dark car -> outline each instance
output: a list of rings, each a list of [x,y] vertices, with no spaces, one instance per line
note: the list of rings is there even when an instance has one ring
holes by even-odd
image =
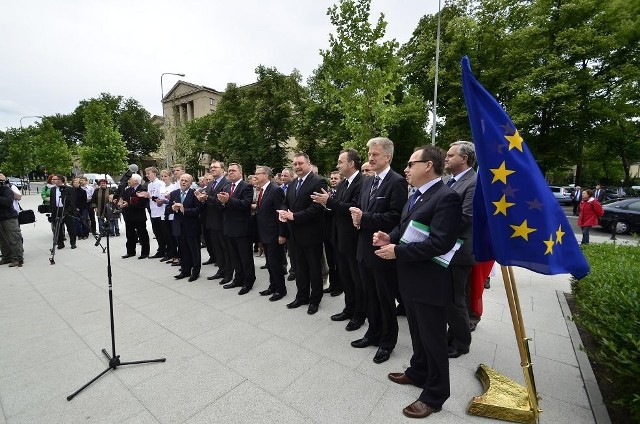
[[[640,232],[640,198],[632,198],[628,199],[622,200],[603,205],[604,215],[601,217],[599,222],[602,227],[611,231],[611,226],[614,220],[617,221],[616,228],[616,234],[622,234],[632,232]]]

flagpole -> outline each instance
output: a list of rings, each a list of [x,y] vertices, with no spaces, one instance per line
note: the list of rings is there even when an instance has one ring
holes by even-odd
[[[438,75],[439,67],[439,56],[440,34],[440,29],[441,1],[439,0],[438,3],[437,33],[436,42],[435,72],[434,89],[434,96],[432,114],[432,124],[431,145],[435,145],[436,131],[436,121],[437,117],[436,113],[437,105]]]

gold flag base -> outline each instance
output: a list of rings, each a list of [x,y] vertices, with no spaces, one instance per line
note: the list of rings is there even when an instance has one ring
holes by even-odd
[[[531,408],[527,389],[523,386],[483,364],[480,364],[475,374],[481,382],[485,391],[482,395],[473,398],[469,405],[468,412],[473,415],[481,416],[519,423],[534,424],[537,420],[537,415]]]

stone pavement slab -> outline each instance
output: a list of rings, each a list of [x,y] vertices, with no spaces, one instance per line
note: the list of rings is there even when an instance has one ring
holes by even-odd
[[[243,296],[203,277],[214,274],[215,266],[203,266],[201,278],[192,284],[172,277],[179,271],[156,260],[120,259],[125,252],[125,236],[110,238],[116,345],[122,362],[167,357],[166,363],[122,366],[99,379],[70,402],[65,398],[108,366],[101,349],[111,350],[108,295],[107,257],[92,239],[78,241],[78,249],[65,248],[56,252],[55,265],[49,264],[52,233],[43,214],[34,225],[22,226],[25,248],[25,265],[21,268],[0,267],[0,423],[264,423],[389,423],[414,422],[402,415],[402,408],[416,399],[420,389],[392,384],[386,375],[407,368],[412,351],[405,317],[399,317],[399,342],[388,362],[378,365],[371,362],[376,348],[352,349],[348,342],[363,336],[366,326],[354,332],[345,332],[343,323],[332,322],[329,317],[343,308],[343,297],[324,296],[318,313],[309,317],[305,307],[289,311],[285,305],[293,299],[296,284],[288,282],[289,295],[277,303],[257,294],[268,286],[267,272],[258,268],[255,289]],[[533,368],[544,412],[539,416],[542,423],[594,423],[593,417],[556,291],[570,291],[569,276],[543,276],[516,267],[515,274],[534,364]],[[451,361],[451,396],[441,412],[429,418],[432,423],[485,423],[498,421],[466,414],[470,399],[483,391],[474,371],[481,362],[523,384],[513,327],[501,278],[495,277],[484,296],[485,316],[474,333],[470,353]],[[21,203],[24,208],[36,209],[40,197],[30,194]],[[594,235],[595,241],[606,242],[606,237]],[[264,263],[264,258],[255,258],[257,268]]]

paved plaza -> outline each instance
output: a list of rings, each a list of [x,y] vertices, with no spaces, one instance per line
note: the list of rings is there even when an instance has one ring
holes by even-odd
[[[44,215],[38,215],[36,224],[22,226],[25,249],[25,265],[21,268],[0,267],[0,423],[388,423],[417,422],[402,415],[402,408],[417,399],[421,389],[396,385],[387,379],[387,373],[405,371],[412,353],[406,318],[399,317],[400,337],[389,361],[376,366],[372,361],[376,348],[353,349],[349,342],[364,335],[364,328],[351,333],[344,330],[345,322],[332,322],[329,317],[343,309],[343,297],[324,296],[318,313],[310,317],[304,307],[289,311],[285,306],[295,295],[295,282],[287,282],[289,295],[279,302],[271,302],[257,293],[268,286],[267,270],[256,269],[258,279],[252,291],[243,297],[205,278],[216,272],[214,265],[203,266],[201,278],[193,283],[172,278],[179,270],[152,259],[120,258],[126,253],[124,235],[110,239],[117,354],[125,361],[166,357],[166,363],[124,366],[103,376],[70,402],[65,398],[108,366],[101,349],[111,352],[107,273],[107,257],[92,239],[78,240],[78,248],[57,251],[54,265],[50,265],[51,231]],[[569,275],[545,276],[514,268],[527,334],[531,339],[531,355],[542,408],[541,423],[594,423],[593,414],[557,291],[570,292]],[[481,362],[524,384],[507,300],[501,278],[493,277],[490,289],[485,291],[483,319],[474,333],[470,353],[450,361],[451,394],[442,411],[424,420],[430,423],[481,423],[500,422],[466,414],[469,401],[483,392],[475,371]],[[34,194],[23,197],[22,208],[35,210],[41,198]],[[256,268],[264,264],[264,258],[255,258]],[[594,235],[594,241],[603,241],[607,237]]]

